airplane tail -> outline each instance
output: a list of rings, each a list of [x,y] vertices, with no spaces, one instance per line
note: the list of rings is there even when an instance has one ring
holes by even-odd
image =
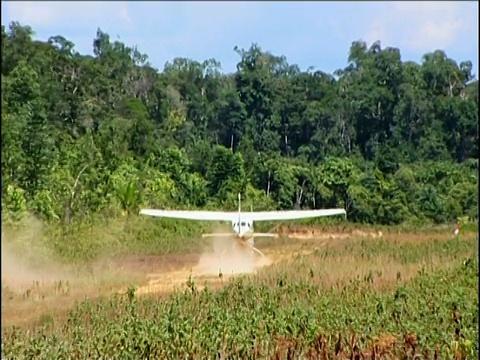
[[[271,237],[278,238],[279,236],[278,234],[274,233],[254,233],[251,235],[253,238],[262,237]]]
[[[238,193],[238,211],[240,215],[241,212],[241,195],[242,194]]]
[[[240,231],[241,215],[241,195],[242,194],[238,193],[238,228]]]
[[[232,232],[233,233],[208,233],[202,234],[202,238],[215,237],[234,237],[238,236],[238,235]],[[278,238],[279,236],[278,234],[274,233],[250,233],[246,236],[248,236],[248,238],[267,237],[271,237]]]
[[[234,233],[204,233],[206,234],[202,234],[202,238],[217,237],[233,237],[237,235]]]

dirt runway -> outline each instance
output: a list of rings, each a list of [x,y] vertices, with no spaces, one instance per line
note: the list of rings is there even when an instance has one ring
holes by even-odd
[[[326,232],[318,228],[296,227],[298,228],[279,228],[275,230],[283,236],[283,240],[256,241],[257,246],[265,254],[265,258],[253,252],[246,252],[238,249],[225,247],[225,240],[213,239],[213,250],[202,255],[176,256],[170,259],[163,257],[158,258],[152,273],[148,268],[146,272],[147,283],[137,288],[137,294],[158,293],[167,293],[185,286],[189,278],[195,281],[197,288],[201,289],[206,284],[214,287],[232,276],[240,274],[253,273],[264,267],[289,259],[292,255],[300,253],[304,255],[312,252],[322,247],[332,240],[336,240],[337,244],[353,236],[377,238],[383,236],[381,232],[348,231]],[[133,261],[133,267],[139,269],[138,262],[152,262],[143,258],[139,258]]]
[[[288,259],[297,254],[307,254],[327,244],[336,246],[349,241],[352,235],[356,237],[362,236],[377,237],[382,235],[375,232],[365,233],[337,231],[327,233],[321,229],[310,229],[292,232],[291,229],[283,230],[283,236],[279,239],[256,241],[256,246],[265,254],[264,258],[253,252],[232,251],[231,242],[213,240],[212,248],[202,254],[177,254],[142,256],[129,256],[113,259],[101,259],[83,272],[75,274],[58,270],[46,277],[36,278],[37,273],[29,272],[28,277],[23,274],[21,283],[13,276],[5,276],[2,266],[2,325],[20,325],[34,322],[46,315],[68,310],[76,302],[86,297],[93,298],[100,296],[108,296],[114,293],[125,292],[130,285],[135,285],[137,294],[159,293],[166,295],[177,289],[186,288],[189,279],[193,280],[198,290],[207,285],[212,288],[219,288],[233,275],[255,272],[262,268]],[[20,268],[16,263],[13,274],[17,273]]]

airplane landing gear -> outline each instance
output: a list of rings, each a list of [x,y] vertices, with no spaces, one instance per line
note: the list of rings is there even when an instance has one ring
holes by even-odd
[[[254,245],[254,238],[252,237],[246,239],[238,238],[234,239],[230,238],[225,238],[221,240],[217,239],[214,243],[214,251],[221,260],[229,256],[229,253],[233,255],[236,254],[241,254],[248,258],[248,257],[257,255],[253,253],[256,253],[263,258],[267,257],[258,249]]]
[[[264,258],[265,258],[265,255],[258,249],[254,246],[254,238],[252,237],[245,240],[241,239],[240,238],[237,242],[244,252],[246,250],[250,252],[251,251],[255,252],[259,254]]]

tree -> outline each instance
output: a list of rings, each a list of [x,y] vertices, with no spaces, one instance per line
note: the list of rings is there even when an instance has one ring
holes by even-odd
[[[125,213],[135,213],[139,206],[190,208],[235,208],[237,193],[242,193],[245,206],[268,209],[345,207],[352,221],[391,224],[418,219],[440,222],[451,221],[457,216],[477,217],[478,139],[478,83],[473,76],[471,61],[456,62],[440,50],[425,54],[420,64],[402,61],[399,48],[382,48],[378,41],[369,47],[363,42],[352,42],[346,66],[330,74],[312,68],[302,71],[283,56],[273,55],[255,43],[246,50],[234,48],[240,59],[234,74],[223,74],[216,59],[201,61],[175,57],[160,72],[149,65],[147,56],[134,47],[112,39],[99,28],[93,42],[93,56],[78,54],[74,43],[60,35],[52,36],[46,42],[33,40],[34,30],[17,22],[2,28],[2,202],[10,220],[18,219],[27,212],[34,212],[48,221],[64,220],[68,224],[89,220],[101,211],[107,218]]]

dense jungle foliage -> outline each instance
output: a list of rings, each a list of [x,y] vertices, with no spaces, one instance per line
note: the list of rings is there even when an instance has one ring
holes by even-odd
[[[141,206],[179,208],[234,208],[237,192],[243,193],[246,206],[255,209],[279,209],[345,207],[351,220],[365,223],[396,224],[408,221],[454,222],[459,217],[477,218],[478,123],[478,84],[474,77],[470,60],[458,63],[439,50],[424,55],[421,64],[402,61],[399,49],[353,42],[349,51],[347,66],[333,74],[312,70],[302,71],[283,57],[270,54],[254,43],[247,51],[234,47],[239,56],[236,73],[224,74],[215,59],[200,62],[178,57],[158,72],[137,49],[113,40],[99,29],[93,43],[93,57],[75,52],[74,44],[61,36],[52,36],[47,42],[35,41],[30,27],[12,23],[2,29],[2,202],[4,221],[13,221],[30,212],[48,221],[69,223],[99,214],[110,217],[136,212]]]

